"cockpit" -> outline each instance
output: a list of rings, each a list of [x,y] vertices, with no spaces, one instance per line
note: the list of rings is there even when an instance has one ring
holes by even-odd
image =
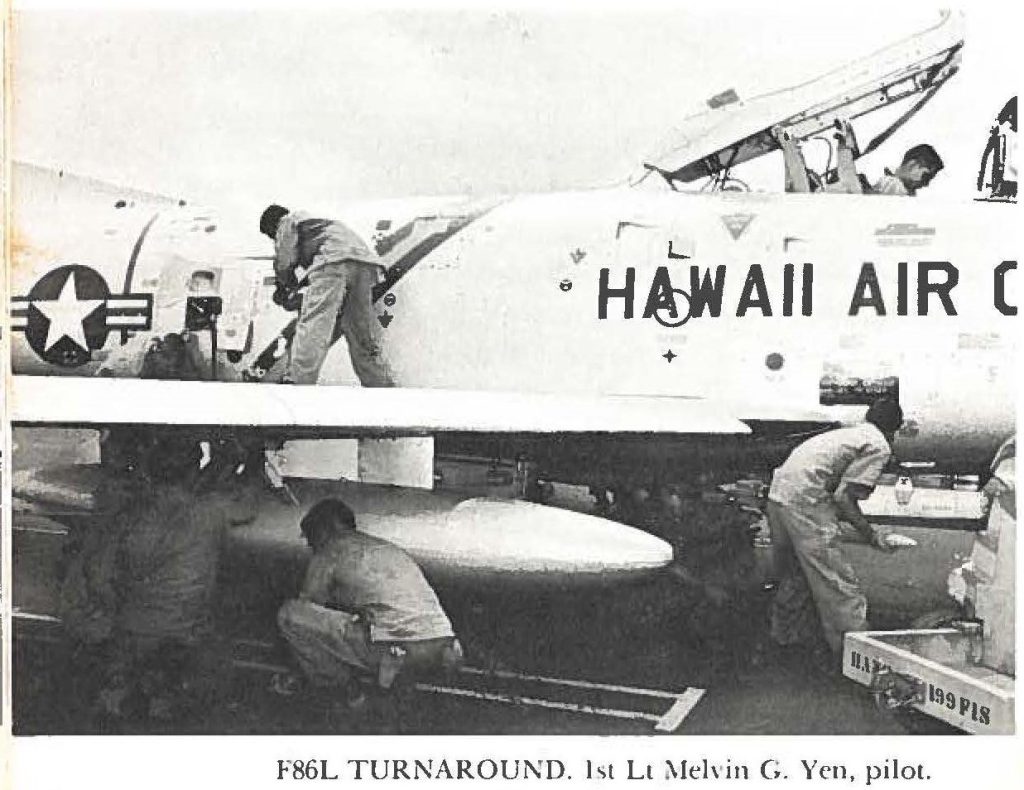
[[[812,170],[811,180],[823,187],[840,179],[843,151],[836,133],[853,134],[848,122],[883,110],[887,121],[863,146],[852,146],[854,159],[872,153],[915,115],[958,70],[963,42],[962,20],[946,12],[937,25],[804,83],[744,100],[732,89],[716,94],[707,101],[708,109],[685,118],[667,149],[648,159],[630,181],[631,185],[660,183],[675,191],[747,191],[752,189],[746,178],[734,173],[735,168],[781,149],[780,133],[798,145],[817,145],[825,163]]]

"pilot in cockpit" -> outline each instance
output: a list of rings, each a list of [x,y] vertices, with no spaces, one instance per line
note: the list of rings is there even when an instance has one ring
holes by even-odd
[[[893,170],[886,168],[881,177],[873,184],[856,171],[857,142],[851,125],[848,121],[836,120],[836,166],[833,179],[826,181],[807,166],[798,143],[783,127],[773,127],[772,133],[782,150],[785,168],[785,188],[787,192],[826,192],[912,196],[920,189],[927,186],[944,167],[943,161],[931,145],[921,144],[911,148],[905,153],[900,165]]]

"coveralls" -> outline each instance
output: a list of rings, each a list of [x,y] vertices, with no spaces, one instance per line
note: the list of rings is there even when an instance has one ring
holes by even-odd
[[[841,650],[843,633],[867,629],[867,602],[854,570],[839,550],[840,518],[833,496],[840,485],[852,483],[874,488],[891,454],[891,448],[883,433],[870,422],[819,434],[798,446],[775,472],[770,489],[767,513],[780,579],[771,611],[771,631],[773,640],[783,645],[806,641],[815,627],[815,608],[826,641],[835,652]]]
[[[146,694],[172,692],[172,688],[160,688],[170,681],[175,689],[187,679],[192,697],[205,700],[214,694],[225,662],[213,626],[213,607],[220,550],[227,528],[253,517],[252,499],[221,491],[199,493],[191,487],[168,481],[158,486],[140,482],[124,500],[122,509],[109,520],[90,529],[83,550],[72,559],[61,593],[61,613],[71,632],[83,645],[100,645],[108,639],[112,650],[104,665],[105,683],[129,692],[147,687]]]
[[[316,686],[345,686],[353,669],[375,674],[392,645],[401,647],[406,655],[403,670],[440,668],[455,645],[453,629],[435,593],[412,558],[394,544],[350,529],[313,554],[299,598],[287,601],[278,612],[278,623],[306,677]]]
[[[315,384],[337,328],[347,341],[352,366],[364,387],[394,387],[394,377],[382,353],[379,323],[372,308],[372,290],[380,279],[383,269],[378,257],[357,234],[338,221],[317,218],[300,211],[293,211],[282,218],[275,234],[275,271],[279,283],[287,283],[294,277],[301,278],[303,272],[308,279],[308,286],[303,298],[292,343],[286,378],[295,384]]]

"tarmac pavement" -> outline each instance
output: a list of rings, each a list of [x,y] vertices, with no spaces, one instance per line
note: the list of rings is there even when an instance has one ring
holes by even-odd
[[[670,731],[679,734],[902,734],[909,724],[935,732],[936,725],[878,710],[865,688],[841,677],[838,666],[822,668],[811,656],[782,653],[767,647],[766,612],[770,594],[763,586],[763,559],[738,530],[731,545],[704,544],[693,534],[664,536],[676,543],[686,574],[664,573],[644,583],[580,590],[550,590],[442,588],[438,591],[464,646],[470,667],[506,674],[435,683],[450,690],[410,690],[352,710],[314,693],[284,697],[271,691],[272,671],[226,664],[215,703],[171,722],[144,716],[131,720],[105,720],[90,710],[98,670],[62,648],[58,627],[15,618],[13,728],[16,735],[102,732],[199,733],[651,734],[679,696],[689,693],[692,706]],[[890,554],[851,544],[848,551],[867,592],[873,624],[884,628],[909,626],[916,617],[947,605],[946,576],[969,551],[971,534],[951,531],[900,529],[918,541],[918,547]],[[258,645],[255,663],[273,666],[289,660],[277,641],[275,611],[296,590],[303,570],[295,558],[229,553],[222,558],[216,613],[218,633],[230,654],[243,644]],[[62,538],[47,519],[15,514],[14,603],[16,610],[53,613]],[[732,516],[689,513],[691,523]],[[520,675],[538,676],[560,682],[525,681]]]

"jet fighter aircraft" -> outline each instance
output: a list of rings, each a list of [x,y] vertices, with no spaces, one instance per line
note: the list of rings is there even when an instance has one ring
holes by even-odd
[[[1015,228],[1003,205],[841,194],[768,194],[742,191],[732,169],[778,148],[771,129],[783,128],[797,140],[829,135],[836,118],[856,119],[879,110],[902,111],[861,153],[882,144],[957,73],[963,38],[956,17],[945,17],[937,26],[798,87],[748,101],[717,101],[714,109],[685,121],[681,144],[645,163],[630,183],[610,189],[510,197],[421,199],[341,205],[332,213],[373,242],[388,268],[376,302],[388,354],[402,390],[367,394],[350,387],[334,391],[355,425],[377,425],[380,416],[444,390],[452,417],[423,423],[443,452],[526,459],[538,476],[614,491],[675,485],[744,472],[764,473],[805,434],[857,418],[878,395],[898,396],[909,419],[895,445],[899,460],[927,464],[931,473],[979,471],[1013,425],[1011,318],[1019,293]],[[21,404],[37,421],[91,395],[82,376],[133,377],[151,334],[181,330],[191,299],[214,295],[222,301],[209,375],[230,383],[256,380],[288,350],[295,317],[274,305],[270,248],[255,232],[255,213],[240,220],[157,195],[131,192],[32,167],[17,167],[13,182],[12,367],[17,378],[60,376],[64,397]],[[552,415],[567,416],[577,395],[602,403],[600,417],[569,437],[552,428]],[[353,384],[343,342],[328,357],[320,384]],[[209,383],[200,400],[224,401],[240,391]],[[647,413],[623,431],[616,427],[620,408]],[[142,401],[137,420],[156,419],[157,402]],[[304,411],[285,422],[312,421],[315,413]],[[498,393],[524,393],[505,405]],[[298,406],[305,393],[280,395]]]

